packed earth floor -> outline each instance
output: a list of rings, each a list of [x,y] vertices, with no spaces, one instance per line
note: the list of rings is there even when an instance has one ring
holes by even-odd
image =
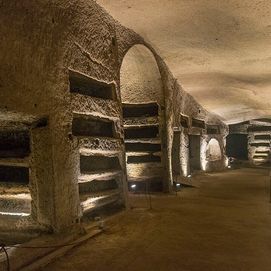
[[[42,270],[49,271],[86,270],[97,271],[137,271],[141,270],[156,271],[222,271],[226,270],[233,271],[271,271],[271,205],[269,197],[269,169],[261,169],[245,168],[231,170],[221,173],[199,175],[191,180],[193,187],[183,188],[177,195],[152,195],[152,209],[149,210],[149,197],[129,195],[130,204],[134,207],[131,211],[116,215],[107,225],[104,233],[71,250],[64,256]]]

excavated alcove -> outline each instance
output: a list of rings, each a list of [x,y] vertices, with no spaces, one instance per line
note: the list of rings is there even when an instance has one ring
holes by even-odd
[[[268,134],[264,134],[262,135],[255,135],[254,138],[256,140],[270,140],[270,135]]]
[[[193,118],[192,119],[192,127],[201,128],[201,129],[205,129],[205,122],[201,120]]]
[[[207,125],[207,134],[220,134],[220,129],[218,125]]]
[[[30,153],[30,143],[29,132],[27,131],[0,131],[0,158],[6,158],[11,157],[22,158],[28,156]]]
[[[73,135],[78,136],[102,137],[112,137],[110,138],[116,137],[115,129],[114,126],[114,122],[110,120],[99,118],[87,115],[83,115],[75,114],[72,123],[72,131]]]
[[[121,168],[120,163],[118,157],[95,156],[82,156],[81,154],[80,159],[80,169],[81,173],[93,172],[94,171],[114,170],[120,170]]]
[[[262,126],[258,125],[260,126],[252,126],[247,129],[248,132],[271,132],[271,126]]]
[[[114,88],[112,84],[107,84],[89,77],[88,76],[81,73],[75,71],[69,70],[69,74],[70,90],[73,93],[90,96],[98,98],[107,99],[115,99],[115,93]]]
[[[209,142],[206,149],[206,157],[208,161],[218,161],[222,159],[222,155],[221,148],[217,139],[213,138],[209,141]]]
[[[127,104],[123,103],[122,105],[123,113],[123,118],[131,118],[136,117],[140,118],[143,117],[147,117],[158,116],[159,112],[159,107],[157,103],[139,104]]]
[[[138,191],[145,191],[146,189],[157,190],[161,190],[163,186],[163,178],[164,174],[163,163],[163,147],[162,149],[164,122],[164,98],[161,77],[155,58],[149,49],[142,45],[135,45],[126,53],[121,67],[120,76],[120,88],[122,104],[124,131],[124,136],[126,152],[128,184],[129,190]]]
[[[201,146],[200,141],[201,143],[201,139],[200,135],[189,135],[189,155],[190,171],[192,172],[196,170],[200,170],[201,169],[201,165],[200,154]]]
[[[151,138],[157,138],[159,135],[159,127],[156,125],[147,125],[143,126],[139,125],[141,126],[134,126],[126,127],[126,129],[124,131],[124,136],[126,139],[130,139]]]
[[[145,152],[143,151],[150,152],[161,152],[161,144],[157,143],[139,142],[136,141],[135,143],[125,143],[125,148],[127,152]]]
[[[180,118],[180,125],[185,128],[188,128],[189,126],[189,117],[187,116],[181,115]]]
[[[9,183],[13,183],[27,185],[29,184],[29,169],[25,167],[13,166],[8,166],[0,165],[0,182]]]

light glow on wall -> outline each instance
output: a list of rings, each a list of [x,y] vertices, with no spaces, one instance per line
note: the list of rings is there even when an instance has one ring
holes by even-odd
[[[0,195],[0,199],[20,199],[31,200],[31,198],[30,194],[25,193],[21,193],[19,194],[4,194]]]
[[[224,160],[225,164],[225,167],[228,167],[229,165],[229,159],[226,155]]]
[[[22,217],[30,216],[30,214],[29,213],[19,212],[0,212],[0,215],[4,215],[15,216],[24,216]]]
[[[206,171],[207,167],[207,164],[208,162],[206,158],[207,143],[205,139],[203,139],[202,138],[201,143],[200,158],[202,170],[205,171]]]
[[[81,205],[84,211],[88,210],[95,207],[98,200],[105,198],[107,196],[99,196],[97,197],[89,198],[83,202],[82,201]]]

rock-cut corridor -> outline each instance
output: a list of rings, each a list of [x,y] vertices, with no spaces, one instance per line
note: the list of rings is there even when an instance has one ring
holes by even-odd
[[[175,196],[153,196],[152,201],[153,210],[148,210],[148,200],[143,196],[130,196],[130,203],[136,208],[130,212],[122,214],[109,223],[104,234],[92,239],[71,251],[42,270],[47,271],[73,271],[80,270],[85,271],[89,270],[96,271],[133,271],[142,270],[157,271],[161,270],[174,271],[233,271],[269,271],[271,265],[270,248],[271,240],[271,205],[269,201],[269,174],[268,169],[255,169],[247,168],[218,173],[206,174],[193,180],[194,188],[185,188]]]

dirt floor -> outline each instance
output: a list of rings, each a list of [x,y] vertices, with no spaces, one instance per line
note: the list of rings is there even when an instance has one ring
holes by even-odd
[[[191,182],[197,184],[197,188],[185,188],[175,196],[152,196],[153,210],[148,210],[148,199],[143,196],[130,196],[131,203],[135,208],[131,211],[118,216],[108,224],[108,228],[104,233],[74,249],[64,256],[43,269],[50,271],[71,271],[76,270],[107,271],[136,271],[140,270],[157,271],[161,270],[200,271],[233,271],[237,270],[248,271],[271,271],[271,205],[269,201],[269,178],[267,169],[238,169],[221,173],[201,175]]]

